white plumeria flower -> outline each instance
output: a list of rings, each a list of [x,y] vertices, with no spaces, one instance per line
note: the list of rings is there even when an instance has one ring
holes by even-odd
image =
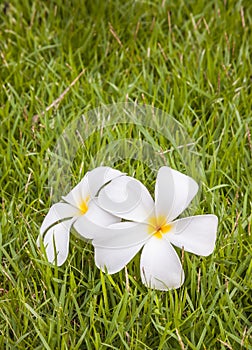
[[[55,204],[51,207],[42,224],[37,242],[38,246],[40,246],[40,242],[43,237],[47,257],[49,262],[55,262],[59,267],[63,264],[67,258],[69,250],[69,239],[72,225],[83,238],[88,239],[94,238],[91,231],[88,228],[90,222],[94,221],[97,225],[106,226],[119,221],[119,218],[105,211],[98,206],[96,196],[101,187],[116,177],[123,175],[120,171],[115,170],[108,167],[99,167],[86,174],[79,184],[77,184],[69,194],[62,198],[64,201]]]
[[[198,185],[193,179],[175,170],[164,166],[158,172],[155,190],[155,203],[145,187],[139,181],[127,176],[116,178],[100,191],[98,197],[98,203],[102,208],[127,221],[113,224],[101,230],[98,226],[91,228],[96,234],[93,241],[95,249],[95,260],[98,267],[111,274],[120,271],[134,256],[142,248],[140,264],[142,282],[148,287],[160,290],[166,290],[180,287],[184,280],[184,272],[179,258],[172,244],[194,254],[206,256],[212,253],[215,245],[218,218],[214,215],[198,215],[174,220],[186,209],[198,190]]]

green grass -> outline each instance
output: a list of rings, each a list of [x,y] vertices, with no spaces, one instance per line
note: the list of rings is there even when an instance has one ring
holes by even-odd
[[[0,58],[1,72],[0,113],[1,117],[0,138],[1,231],[0,240],[0,349],[165,349],[252,349],[251,313],[252,263],[251,203],[252,163],[252,89],[251,82],[252,32],[252,6],[250,1],[162,1],[100,1],[70,1],[14,0],[0,4]],[[123,271],[111,276],[101,273],[94,265],[92,246],[78,240],[72,235],[69,258],[61,268],[49,265],[35,243],[40,225],[52,202],[48,185],[50,174],[48,152],[53,150],[62,131],[77,117],[101,105],[136,100],[141,104],[153,105],[170,114],[179,121],[196,145],[196,154],[201,167],[201,191],[196,213],[215,213],[219,218],[218,237],[215,251],[210,257],[202,258],[186,252],[183,261],[186,277],[184,285],[178,290],[163,292],[148,290],[140,283],[139,254]],[[135,125],[127,127],[117,125],[108,127],[104,135],[98,130],[86,140],[84,149],[74,158],[72,181],[76,184],[86,170],[99,164],[96,155],[102,146],[113,140],[125,138],[141,139],[166,152],[170,143],[161,135],[148,129],[144,132]],[[155,175],[139,160],[122,159],[115,162],[115,167],[143,181],[153,194]],[[43,113],[63,92],[84,68],[84,73],[57,105]],[[183,164],[164,152],[163,163],[171,164],[174,160],[177,169],[183,171]]]

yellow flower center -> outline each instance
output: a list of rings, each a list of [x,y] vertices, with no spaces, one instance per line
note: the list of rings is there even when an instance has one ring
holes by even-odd
[[[83,199],[79,205],[79,208],[81,212],[82,215],[86,213],[88,210],[88,203],[90,198],[88,196],[84,201]]]
[[[171,230],[172,226],[171,224],[167,223],[166,218],[163,216],[159,216],[157,217],[153,217],[149,219],[149,224],[148,233],[151,234],[157,238],[161,239],[163,235],[164,234],[168,233]]]

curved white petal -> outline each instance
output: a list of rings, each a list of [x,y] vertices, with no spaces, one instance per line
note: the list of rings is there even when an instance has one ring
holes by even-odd
[[[88,211],[83,215],[78,217],[73,226],[79,234],[85,238],[90,239],[94,238],[94,236],[92,232],[92,223],[100,227],[106,227],[114,223],[120,222],[120,218],[117,217],[107,212],[100,208],[97,204],[97,201],[98,200],[94,199],[89,202],[88,207]]]
[[[94,199],[90,202],[89,207],[89,208],[86,214],[86,217],[91,221],[101,226],[107,226],[115,223],[120,222],[120,218],[119,218],[104,210],[98,205],[98,203],[97,199]]]
[[[65,196],[61,197],[67,202],[78,208],[82,202],[94,198],[101,187],[113,179],[124,174],[119,171],[113,169],[109,167],[98,167],[86,173],[82,180]]]
[[[117,178],[112,181],[106,186],[101,190],[98,196],[98,202],[101,207],[110,212],[126,220],[130,220],[138,222],[147,222],[150,215],[153,215],[154,211],[154,202],[149,192],[145,186],[139,181],[131,177],[127,176],[122,176]]]
[[[175,288],[179,288],[184,282],[184,274],[181,263],[174,249],[169,242],[163,239],[152,237],[145,245],[142,251],[140,263],[142,281],[147,287],[160,290],[166,290]]]
[[[218,222],[218,218],[214,215],[208,214],[210,215],[203,215],[195,216],[184,218],[177,220],[172,223],[172,231],[163,237],[168,240],[173,244],[178,247],[182,248],[183,247],[185,251],[191,252],[198,255],[206,256],[212,253],[214,249],[216,239],[216,235]]]
[[[89,197],[90,197],[88,180],[88,176],[89,172],[85,174],[85,175],[82,179],[67,195],[62,197],[66,202],[78,208],[79,208],[80,204]]]
[[[198,191],[198,184],[191,178],[177,171],[166,166],[159,168],[156,182],[155,191],[156,215],[159,216],[165,216],[170,223],[172,221],[185,210]]]
[[[122,222],[113,224],[108,227],[99,227],[97,226],[92,228],[94,237],[92,244],[96,247],[110,249],[120,249],[132,247],[145,242],[152,237],[148,233],[148,225],[139,223],[129,222]]]
[[[96,196],[97,196],[98,192],[101,188],[103,186],[112,180],[125,174],[117,170],[113,169],[109,167],[105,167],[101,166],[94,169],[87,174],[88,182],[88,191],[92,199]]]
[[[53,205],[45,217],[42,223],[40,230],[40,235],[43,235],[46,230],[51,226],[58,221],[69,218],[79,215],[79,210],[71,205],[67,203],[61,203],[61,202]]]
[[[144,243],[142,243],[137,245],[126,248],[120,249],[110,249],[98,247],[95,247],[95,260],[96,266],[100,268],[102,271],[107,272],[110,274],[116,273],[126,266],[131,259],[135,256],[142,247]]]
[[[66,261],[68,255],[69,249],[69,244],[70,230],[73,220],[67,220],[55,225],[48,230],[44,237],[44,244],[48,260],[50,263],[54,263],[60,266]]]

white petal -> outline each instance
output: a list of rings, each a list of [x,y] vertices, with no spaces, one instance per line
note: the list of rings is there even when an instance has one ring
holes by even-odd
[[[111,249],[96,247],[95,250],[95,260],[96,266],[103,270],[104,272],[108,272],[110,274],[116,273],[126,266],[129,261],[136,255],[143,245],[145,243],[142,243],[137,245],[122,249]]]
[[[154,202],[150,194],[145,186],[139,181],[131,177],[127,176],[122,176],[117,178],[112,181],[106,186],[101,190],[98,196],[98,202],[101,207],[110,212],[126,220],[130,220],[140,222],[147,222],[150,215],[153,215],[154,211]]]
[[[214,249],[216,238],[216,234],[218,222],[218,218],[214,215],[200,215],[198,216],[194,216],[177,220],[172,223],[173,228],[171,232],[163,236],[168,240],[173,244],[181,248],[183,247],[185,251],[191,252],[198,255],[206,256],[212,253]]]
[[[106,226],[110,225],[114,223],[120,222],[120,218],[117,217],[109,213],[98,206],[98,203],[97,199],[94,199],[90,202],[89,207],[89,208],[86,214],[86,217],[91,221],[101,226]]]
[[[74,224],[74,227],[79,234],[85,238],[90,239],[94,238],[94,235],[92,233],[92,223],[93,223],[98,226],[105,227],[106,227],[114,223],[120,222],[120,218],[117,217],[105,211],[99,207],[96,203],[97,203],[96,199],[94,199],[89,202],[88,209],[88,211],[83,215],[77,218],[77,219]]]
[[[145,245],[142,252],[140,261],[141,275],[142,281],[147,287],[160,290],[166,290],[175,288],[179,288],[184,282],[184,274],[181,263],[174,249],[169,242],[161,238],[152,237]]]
[[[159,216],[165,216],[170,223],[172,221],[186,209],[193,198],[196,194],[198,190],[198,184],[191,178],[179,172],[168,167],[165,166],[160,168],[157,177],[155,191],[156,215]]]
[[[43,221],[40,230],[40,235],[44,235],[42,234],[51,226],[58,221],[76,216],[79,212],[78,209],[67,203],[61,203],[61,202],[53,205],[50,209]]]
[[[94,247],[97,247],[111,249],[115,249],[113,248],[119,249],[128,248],[139,244],[144,243],[152,237],[148,233],[148,225],[139,223],[129,222],[121,222],[109,226],[104,228],[96,226],[97,227],[92,226],[92,231],[94,236],[93,243]]]
[[[70,230],[73,220],[68,220],[55,225],[50,228],[47,232],[44,237],[44,244],[48,260],[51,263],[57,263],[58,266],[61,266],[66,260],[68,255],[69,249],[69,242]]]
[[[113,169],[109,167],[98,167],[86,173],[82,180],[69,192],[66,196],[62,197],[67,203],[69,203],[78,208],[83,201],[84,200],[91,199],[95,197],[102,186],[110,181],[116,177],[123,175],[120,171]]]
[[[105,185],[105,184],[118,177],[124,175],[124,174],[117,170],[113,169],[109,167],[98,167],[93,170],[87,173],[88,181],[88,185],[89,189],[88,190],[91,196],[91,198],[93,198],[98,195],[97,194],[101,187]]]
[[[62,197],[66,202],[78,208],[79,208],[80,204],[89,197],[90,197],[88,179],[88,174],[90,173],[86,173],[82,180],[65,196]]]

